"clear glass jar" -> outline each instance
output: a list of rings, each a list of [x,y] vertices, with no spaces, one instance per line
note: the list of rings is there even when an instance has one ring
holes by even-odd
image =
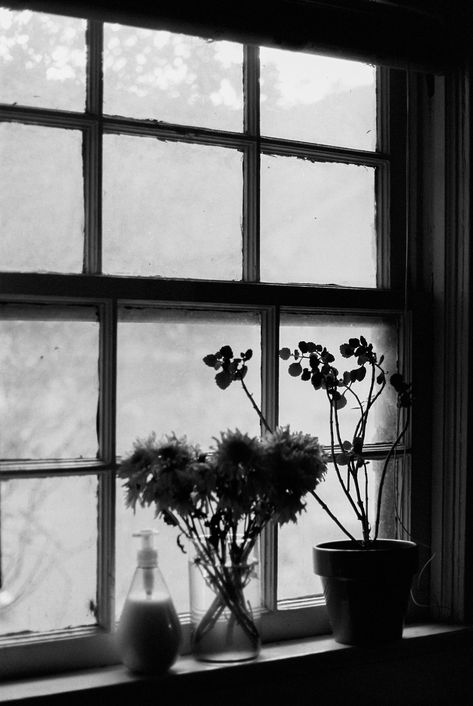
[[[192,651],[196,659],[207,661],[241,661],[254,659],[258,656],[261,643],[259,629],[261,610],[261,600],[259,568],[258,562],[252,560],[244,564],[227,564],[211,574],[200,561],[194,557],[189,563],[190,599],[192,634]]]

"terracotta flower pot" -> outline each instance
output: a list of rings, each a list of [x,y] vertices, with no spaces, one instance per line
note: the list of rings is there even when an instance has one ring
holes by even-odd
[[[418,571],[418,547],[414,542],[382,539],[377,541],[368,549],[355,548],[350,541],[337,541],[324,543],[313,547],[314,572],[321,577],[330,621],[335,640],[340,643],[354,645],[366,645],[390,642],[401,639],[413,576]]]

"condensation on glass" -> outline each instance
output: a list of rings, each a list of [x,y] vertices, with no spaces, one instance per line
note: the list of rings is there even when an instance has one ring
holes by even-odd
[[[0,437],[0,459],[35,459],[96,458],[98,450],[96,423],[98,403],[98,384],[99,329],[97,312],[94,307],[64,307],[4,304],[0,308],[0,412],[2,420],[2,433]]]
[[[79,626],[94,625],[97,599],[97,478],[92,476],[7,480],[0,481],[1,516],[0,521],[1,551],[0,562],[1,577],[0,594],[0,636],[18,633],[56,630]]]
[[[82,136],[80,131],[1,122],[0,127],[0,253],[0,269],[4,271],[81,273],[83,266],[84,232],[84,210],[82,162]]]
[[[255,435],[259,435],[259,422],[239,383],[235,382],[226,390],[219,389],[214,380],[215,372],[201,361],[205,355],[216,352],[224,345],[230,345],[236,355],[251,348],[254,354],[245,381],[258,402],[261,392],[260,316],[255,313],[165,310],[123,307],[119,314],[117,349],[117,450],[119,455],[129,453],[136,438],[155,432],[159,437],[173,432],[207,448],[218,431],[237,428]]]
[[[260,51],[261,71],[261,133],[268,136],[373,151],[376,147],[376,67],[349,60],[262,47]]]
[[[85,111],[85,72],[86,56],[85,33],[85,20],[27,11],[15,11],[0,7],[0,103],[76,111]]]
[[[384,368],[389,375],[396,371],[399,354],[399,337],[397,319],[393,317],[338,315],[313,315],[282,312],[281,316],[280,335],[280,347],[297,348],[300,341],[310,341],[325,346],[335,357],[334,365],[340,373],[353,367],[349,359],[344,359],[339,352],[339,345],[362,334],[378,353],[385,356]],[[321,593],[320,580],[313,574],[310,555],[311,547],[319,542],[345,538],[340,530],[313,498],[308,498],[307,512],[302,514],[296,525],[287,525],[280,530],[278,542],[278,599],[282,600]],[[279,360],[279,408],[280,424],[290,424],[291,428],[313,434],[326,446],[330,446],[329,407],[324,390],[315,390],[310,382],[289,376],[287,369],[290,361]],[[396,396],[388,384],[370,414],[370,421],[366,435],[366,444],[386,444],[394,440],[397,421]],[[360,537],[360,525],[341,490],[333,468],[330,464],[325,480],[316,489],[322,499],[355,537]],[[352,441],[353,433],[358,416],[355,404],[348,404],[339,413],[342,438]],[[377,481],[383,463],[371,459],[369,468],[375,479],[370,488],[375,491],[369,500],[372,521],[374,517]],[[359,397],[363,400],[368,392],[368,380],[358,386]],[[394,494],[388,493],[389,502],[394,503]],[[298,551],[302,545],[309,554]]]
[[[104,140],[103,215],[103,268],[105,273],[190,278],[240,280],[242,276],[242,155],[238,151],[217,146],[206,146],[169,141],[113,135],[105,135]]]
[[[333,284],[344,286],[376,287],[375,169],[370,167],[330,162],[317,162],[291,157],[261,155],[261,280],[267,282]]]
[[[243,45],[222,41],[211,41],[194,36],[124,26],[104,24],[104,113],[144,119],[154,119],[170,123],[184,124],[224,130],[241,131],[243,120],[242,60],[243,56]]]

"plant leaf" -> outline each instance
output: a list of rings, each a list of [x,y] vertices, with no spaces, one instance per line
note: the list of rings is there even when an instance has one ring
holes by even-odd
[[[207,366],[211,367],[215,367],[216,361],[217,363],[217,358],[215,354],[208,354],[210,355],[206,355],[203,359],[203,361]]]
[[[361,382],[364,379],[366,375],[366,368],[365,367],[361,367],[356,370],[357,375],[357,380]]]
[[[302,372],[301,379],[305,381],[309,380],[311,377],[311,373],[309,369],[308,368],[304,368]]]
[[[223,390],[229,387],[233,379],[232,375],[229,371],[222,370],[215,376],[215,380],[219,388]]]
[[[226,358],[233,358],[233,352],[231,347],[227,345],[225,345],[220,349],[219,354],[221,357]]]
[[[300,376],[302,372],[302,367],[300,363],[298,362],[294,362],[296,363],[293,363],[289,366],[288,371],[291,376],[296,377]]]
[[[234,373],[233,378],[236,380],[243,380],[247,373],[248,369],[246,365],[242,365],[240,369]]]
[[[279,357],[283,360],[288,360],[291,356],[291,352],[289,348],[285,347],[279,350]]]
[[[354,352],[353,348],[348,344],[342,344],[340,347],[340,351],[341,355],[345,358],[348,358],[352,356]]]

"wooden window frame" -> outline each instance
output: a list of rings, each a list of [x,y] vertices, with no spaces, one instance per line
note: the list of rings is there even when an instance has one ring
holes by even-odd
[[[116,338],[117,308],[122,301],[186,306],[253,308],[262,312],[264,349],[263,368],[263,410],[272,424],[277,423],[277,373],[274,353],[278,350],[278,325],[280,309],[305,310],[310,297],[312,312],[397,313],[404,321],[408,349],[412,344],[414,377],[423,380],[418,352],[421,333],[429,328],[423,320],[429,305],[429,294],[419,281],[429,276],[432,264],[409,246],[427,241],[428,222],[437,207],[443,219],[431,226],[435,242],[435,270],[440,273],[440,313],[444,321],[442,355],[434,359],[435,370],[446,380],[445,360],[453,355],[457,369],[465,374],[469,341],[459,335],[460,327],[469,331],[470,310],[464,298],[469,285],[468,212],[467,173],[459,169],[457,160],[468,151],[469,80],[463,70],[453,76],[412,79],[407,91],[404,72],[382,68],[378,100],[378,150],[372,153],[263,137],[258,133],[258,83],[254,78],[259,56],[255,47],[245,46],[245,93],[244,132],[236,133],[105,116],[101,112],[103,89],[99,65],[103,42],[100,21],[88,20],[87,110],[82,114],[25,107],[0,106],[0,121],[83,130],[84,137],[85,219],[84,273],[76,274],[1,273],[0,298],[5,301],[94,304],[101,309],[101,358],[102,384],[100,400],[102,423],[100,437],[101,460],[80,465],[47,464],[50,473],[96,473],[100,476],[99,612],[97,629],[80,629],[0,641],[0,650],[13,674],[34,655],[38,672],[51,660],[71,666],[89,666],[117,661],[110,633],[114,624],[113,594],[115,474]],[[241,282],[160,279],[101,275],[101,165],[102,134],[113,133],[230,147],[244,151],[243,235],[245,256]],[[258,250],[259,216],[259,188],[258,165],[260,152],[377,166],[378,228],[379,280],[377,289],[356,289],[356,308],[353,288],[260,283]],[[442,553],[439,567],[432,570],[431,594],[439,616],[463,619],[466,610],[465,587],[467,576],[465,533],[466,519],[462,499],[467,487],[465,471],[468,455],[463,444],[469,425],[470,398],[458,384],[446,400],[438,390],[433,397],[441,407],[430,416],[434,430],[444,430],[440,447],[428,446],[434,476],[424,467],[415,479],[409,478],[405,514],[413,533],[428,540],[431,550]],[[320,631],[329,628],[321,601],[294,601],[276,610],[274,561],[265,560],[267,618],[266,640],[312,634],[316,611]],[[21,464],[20,468],[4,462],[0,466],[1,477],[30,477],[45,472],[45,464]],[[445,145],[439,177],[429,181],[426,173],[438,151],[437,141]],[[274,556],[278,540],[272,529],[263,539],[266,557]],[[443,489],[430,503],[420,499],[432,480]],[[463,420],[460,430],[445,432],[445,418]],[[436,458],[456,467],[455,484]],[[422,460],[418,441],[413,446],[413,464]],[[78,639],[84,648],[74,663]],[[427,404],[418,405],[417,420]],[[429,522],[435,525],[431,544]],[[406,141],[406,117],[411,139]],[[434,99],[429,93],[434,82]],[[415,232],[419,224],[424,234]],[[431,444],[428,434],[422,439]]]

